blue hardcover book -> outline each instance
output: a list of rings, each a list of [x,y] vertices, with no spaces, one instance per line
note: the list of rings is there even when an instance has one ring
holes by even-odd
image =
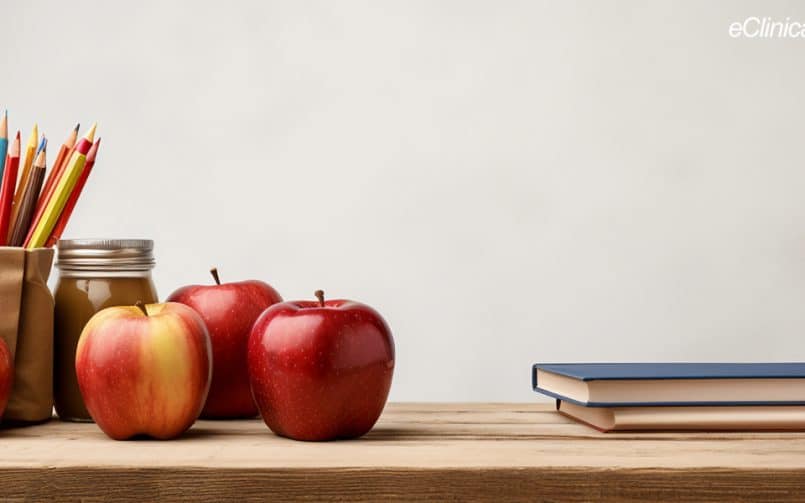
[[[532,384],[535,391],[557,399],[584,406],[593,407],[675,406],[805,405],[805,362],[787,363],[596,363],[534,364],[532,371]]]

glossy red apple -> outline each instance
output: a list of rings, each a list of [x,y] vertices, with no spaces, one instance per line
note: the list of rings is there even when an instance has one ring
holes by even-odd
[[[5,411],[13,387],[14,367],[13,358],[5,341],[0,337],[0,418]]]
[[[319,301],[301,301],[276,304],[265,311],[255,323],[249,340],[248,357],[251,386],[257,405],[266,424],[276,434],[300,440],[317,441],[359,437],[371,429],[383,410],[391,384],[395,361],[393,340],[389,327],[380,315],[369,306],[346,300],[324,300],[322,291],[316,291]]]
[[[217,269],[211,269],[216,285],[194,285],[180,288],[168,297],[168,301],[185,304],[200,314],[206,325],[211,339],[213,354],[213,374],[211,388],[201,416],[207,418],[227,418],[254,417],[258,412],[250,391],[246,356],[249,334],[254,322],[267,307],[282,301],[280,295],[266,283],[254,280],[221,284]]]
[[[77,346],[76,359],[76,372],[82,397],[91,417],[104,432],[113,439],[122,440],[141,434],[160,439],[174,438],[190,428],[198,416],[205,401],[210,384],[212,368],[212,354],[209,337],[203,321],[194,310],[180,303],[149,304],[135,306],[111,307],[94,314],[83,330]]]

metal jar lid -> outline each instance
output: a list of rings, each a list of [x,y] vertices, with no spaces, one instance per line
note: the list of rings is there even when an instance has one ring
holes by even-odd
[[[127,271],[149,271],[156,265],[153,253],[153,241],[141,239],[71,239],[58,241],[57,267],[64,271],[106,271],[110,272]]]

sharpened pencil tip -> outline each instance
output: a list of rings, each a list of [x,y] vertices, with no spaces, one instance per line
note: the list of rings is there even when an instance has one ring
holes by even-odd
[[[97,123],[94,123],[84,136],[89,142],[93,141],[97,126]]]
[[[97,153],[101,140],[100,136],[92,145],[89,150],[87,154],[87,161],[91,161],[94,162],[97,155]]]
[[[35,153],[39,144],[39,136],[37,124],[35,123],[25,145],[26,145],[26,152],[30,151],[33,153]],[[31,165],[26,159],[26,165]]]
[[[46,165],[46,154],[45,150],[40,150],[37,155],[35,160],[34,163],[35,166],[43,167],[43,169]]]
[[[75,127],[74,126],[74,131],[77,132],[78,132],[78,131],[80,127],[80,123],[77,123]]]
[[[12,143],[8,151],[8,155],[12,157],[17,157],[20,155],[21,143],[20,139],[21,135],[18,129],[15,139]]]

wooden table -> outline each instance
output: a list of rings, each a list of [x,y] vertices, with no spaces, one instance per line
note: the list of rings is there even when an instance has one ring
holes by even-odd
[[[802,501],[805,496],[805,433],[682,433],[602,434],[562,417],[545,404],[390,404],[375,429],[361,440],[324,443],[297,442],[273,436],[261,421],[200,421],[178,441],[111,441],[95,425],[52,422],[44,425],[0,431],[0,497],[3,501],[68,499],[148,501],[189,498],[218,501],[226,497],[239,500],[340,498],[351,500],[435,499],[596,500],[644,501],[648,500],[723,501],[727,500]]]

